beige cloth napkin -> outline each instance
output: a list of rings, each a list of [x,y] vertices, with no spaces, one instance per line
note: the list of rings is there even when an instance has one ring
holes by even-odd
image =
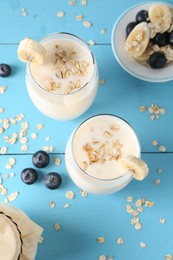
[[[0,259],[5,260],[34,260],[37,251],[37,247],[39,240],[40,236],[43,232],[43,228],[42,228],[30,219],[24,212],[17,208],[11,205],[3,203],[0,203]]]

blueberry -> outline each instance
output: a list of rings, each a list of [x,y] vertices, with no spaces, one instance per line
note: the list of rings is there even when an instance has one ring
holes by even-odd
[[[148,11],[146,10],[140,10],[136,15],[136,19],[137,23],[144,22],[146,22],[148,17]]]
[[[32,168],[26,168],[22,170],[21,174],[21,178],[24,183],[29,185],[35,183],[38,177],[38,175],[36,171]]]
[[[62,179],[60,175],[59,174],[55,172],[50,172],[52,173],[49,173],[45,176],[44,181],[45,186],[48,188],[54,190],[52,189],[56,189],[59,188],[62,182]]]
[[[130,22],[126,27],[126,35],[128,36],[130,33],[134,28],[137,24],[137,22]]]
[[[168,41],[170,45],[173,45],[173,31],[171,31],[168,35]]]
[[[0,64],[0,77],[8,77],[11,73],[11,67],[9,65],[5,64]]]
[[[152,54],[149,59],[149,63],[151,67],[156,69],[163,68],[166,64],[166,58],[164,53],[160,52],[156,52]]]
[[[32,163],[33,163],[35,167],[39,168],[43,168],[47,166],[48,165],[50,161],[50,157],[49,157],[48,153],[45,152],[45,151],[39,150],[41,151],[37,151],[36,154],[35,152],[32,158]]]
[[[164,32],[166,33],[157,33],[153,39],[152,40],[153,43],[158,45],[159,47],[166,46],[164,45],[168,44],[168,33]]]

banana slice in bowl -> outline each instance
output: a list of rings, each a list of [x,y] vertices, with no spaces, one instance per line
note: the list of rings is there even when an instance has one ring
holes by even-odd
[[[149,8],[149,12],[148,13],[150,22],[154,25],[155,29],[162,33],[166,32],[170,28],[172,17],[171,11],[169,7],[165,4],[154,4]]]
[[[130,56],[135,58],[139,57],[143,54],[147,47],[150,40],[150,29],[147,23],[148,22],[142,22],[138,24],[137,24],[128,36],[126,40],[125,47]]]
[[[43,64],[45,60],[46,51],[44,47],[38,42],[29,38],[26,38],[21,41],[20,41],[17,52],[19,60],[26,63],[30,60],[30,62],[35,63],[39,65]]]
[[[138,180],[142,180],[148,175],[149,171],[149,169],[147,165],[143,160],[132,155],[128,155],[125,157],[120,159],[119,162],[124,171],[125,172],[130,171],[132,174],[134,179]]]

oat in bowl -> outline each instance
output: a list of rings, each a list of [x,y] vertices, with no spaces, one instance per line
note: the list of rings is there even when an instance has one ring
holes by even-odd
[[[118,20],[115,24],[112,33],[112,48],[115,56],[122,67],[132,75],[143,80],[153,82],[161,82],[168,81],[173,79],[172,68],[173,70],[173,29],[172,6],[166,3],[156,2],[154,3],[145,3],[134,6],[126,11]]]
[[[141,155],[140,143],[136,134],[132,127],[124,120],[114,115],[106,114],[101,114],[88,118],[77,127],[72,134],[67,142],[65,156],[66,167],[70,177],[73,181],[80,189],[90,193],[99,194],[110,194],[118,191],[122,189],[134,178],[138,180],[142,180],[148,175],[148,167],[144,161],[140,159]]]

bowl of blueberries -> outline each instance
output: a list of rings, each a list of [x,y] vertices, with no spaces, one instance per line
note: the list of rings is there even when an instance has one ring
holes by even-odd
[[[127,72],[136,77],[145,81],[152,82],[165,82],[173,80],[173,17],[172,13],[173,7],[171,4],[164,2],[146,2],[131,7],[122,14],[115,23],[112,30],[111,43],[113,52],[115,57],[119,63]]]

